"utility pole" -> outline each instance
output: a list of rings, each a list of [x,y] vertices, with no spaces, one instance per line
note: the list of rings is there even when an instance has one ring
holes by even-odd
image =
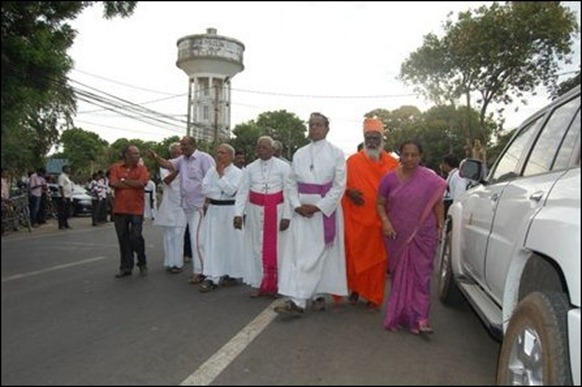
[[[215,84],[215,89],[214,110],[214,144],[215,148],[217,146],[219,141],[218,136],[218,126],[219,100],[219,85],[216,81]]]

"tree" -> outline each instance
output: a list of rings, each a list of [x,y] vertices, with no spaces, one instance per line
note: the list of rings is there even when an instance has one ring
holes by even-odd
[[[261,113],[258,117],[256,122],[262,133],[270,136],[275,140],[279,140],[283,144],[282,155],[286,155],[287,159],[290,160],[297,149],[308,143],[306,136],[306,124],[293,113],[290,113],[285,110]]]
[[[98,134],[78,128],[72,128],[64,131],[61,136],[60,141],[63,149],[60,157],[68,159],[70,164],[76,175],[81,175],[90,176],[95,170],[108,168],[107,161],[104,157],[106,150],[109,145],[108,142],[100,138]]]
[[[247,162],[248,163],[255,159],[255,152],[257,140],[262,134],[261,129],[253,119],[249,121],[236,125],[232,132],[235,137],[230,142],[233,147],[238,151],[242,151],[245,153]]]
[[[489,143],[491,133],[487,132],[488,109],[492,103],[509,104],[516,98],[522,98],[524,93],[531,92],[541,84],[549,87],[555,84],[560,63],[569,62],[574,38],[579,28],[574,13],[557,2],[509,2],[503,6],[495,2],[489,7],[483,6],[474,11],[460,12],[456,24],[449,19],[444,25],[445,35],[442,40],[431,34],[425,37],[423,45],[409,56],[401,67],[400,78],[406,82],[416,85],[416,89],[438,105],[448,101],[456,102],[464,96],[466,105],[471,111],[473,94],[478,96],[475,102],[479,111],[480,123],[475,133],[467,126],[470,131],[468,140],[472,143],[474,139],[479,139],[486,147]]]
[[[581,84],[580,83],[581,79],[580,78],[580,71],[579,69],[577,73],[575,76],[568,79],[564,81],[557,85],[558,86],[554,89],[553,89],[551,94],[553,99],[554,99],[564,94],[576,86]]]
[[[479,114],[476,110],[468,111],[466,107],[457,107],[450,105],[443,105],[434,107],[423,113],[415,106],[403,106],[392,111],[384,109],[375,109],[365,114],[366,117],[376,117],[382,120],[386,128],[385,133],[385,149],[389,151],[397,151],[401,143],[406,140],[414,139],[420,142],[424,147],[423,163],[438,172],[438,166],[444,155],[451,153],[460,158],[469,157],[465,148],[466,131],[464,127],[466,123],[474,127],[479,124]],[[488,120],[487,125],[488,131],[494,131],[497,126],[495,122]]]
[[[399,108],[392,111],[384,109],[375,109],[363,115],[368,118],[373,118],[375,117],[379,119],[383,122],[386,133],[391,133],[400,129],[408,127],[421,121],[422,117],[422,113],[416,106],[402,106]]]
[[[304,122],[293,113],[290,113],[285,110],[261,113],[256,120],[252,120],[238,125],[232,131],[235,137],[230,142],[236,150],[243,150],[247,156],[247,162],[253,161],[256,157],[255,152],[257,140],[260,136],[267,135],[271,136],[273,139],[281,141],[283,145],[283,153],[289,160],[297,149],[308,143],[306,136],[306,127]]]
[[[6,165],[12,164],[14,160],[5,158],[6,155],[15,153],[15,149],[6,148],[15,144],[22,155],[15,164],[19,164],[26,159],[27,168],[41,165],[43,157],[58,140],[59,130],[71,123],[71,118],[76,109],[76,102],[72,88],[68,84],[67,75],[74,64],[66,51],[72,46],[76,33],[67,22],[75,18],[87,7],[94,5],[96,1],[81,1],[77,2],[59,1],[52,2],[36,1],[17,2],[7,1],[1,3],[2,18],[1,23],[2,58],[1,63],[2,80],[1,103],[2,163]],[[133,14],[137,1],[104,1],[104,18],[111,18],[115,16],[126,17]],[[15,139],[26,137],[28,143],[19,143]]]

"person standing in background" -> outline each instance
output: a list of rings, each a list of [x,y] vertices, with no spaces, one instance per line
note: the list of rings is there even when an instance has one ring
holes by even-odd
[[[69,229],[71,228],[68,221],[72,204],[72,200],[73,184],[69,177],[70,173],[70,168],[67,164],[62,167],[62,173],[58,177],[57,182],[58,180],[59,197],[57,202],[58,216],[58,225],[60,230]]]
[[[274,153],[273,155],[278,158],[284,161],[290,165],[292,163],[282,155],[283,150],[283,146],[282,142],[278,140],[274,140],[273,143]]]
[[[40,167],[34,172],[30,176],[28,181],[29,195],[30,214],[32,227],[39,227],[39,213],[41,204],[41,200],[43,192],[47,189],[47,184],[45,178],[46,169]]]
[[[233,162],[233,164],[239,168],[241,170],[245,168],[246,164],[246,155],[244,151],[242,150],[237,150],[235,153],[235,158]]]
[[[145,187],[144,193],[145,197],[144,198],[145,203],[144,212],[144,219],[150,219],[153,221],[155,220],[157,212],[157,194],[156,185],[153,180],[150,179]]]
[[[458,158],[452,154],[448,154],[443,157],[440,167],[442,173],[446,176],[447,186],[444,196],[445,214],[447,214],[448,210],[452,203],[460,198],[467,190],[468,181],[460,176],[458,168],[459,164]]]

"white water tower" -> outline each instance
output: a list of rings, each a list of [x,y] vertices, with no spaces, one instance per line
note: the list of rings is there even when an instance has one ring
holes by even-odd
[[[244,44],[234,39],[217,35],[217,30],[213,28],[208,28],[206,34],[190,35],[179,39],[177,43],[178,49],[178,57],[176,65],[188,75],[189,79],[188,96],[187,135],[191,135],[200,140],[217,143],[228,140],[230,135],[231,79],[244,69],[243,62]]]

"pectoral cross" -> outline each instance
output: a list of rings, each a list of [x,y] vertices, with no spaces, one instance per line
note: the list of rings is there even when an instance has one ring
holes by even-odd
[[[268,183],[265,182],[264,184],[264,188],[263,188],[265,193],[267,193],[269,189],[269,187]]]

